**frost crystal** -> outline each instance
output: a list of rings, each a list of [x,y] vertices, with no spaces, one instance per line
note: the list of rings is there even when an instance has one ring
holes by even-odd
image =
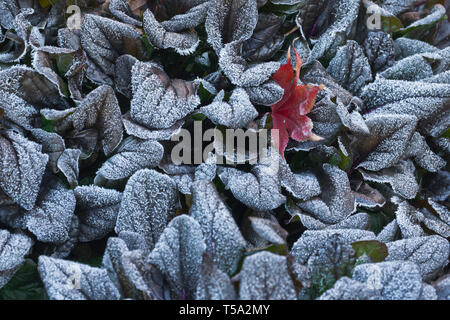
[[[175,209],[177,204],[178,198],[175,182],[168,176],[146,168],[135,173],[129,180],[125,189],[116,224],[115,231],[119,233],[123,231],[132,231],[143,235],[151,249],[155,245],[168,222],[175,214]]]
[[[239,292],[240,299],[247,300],[292,300],[296,299],[296,293],[291,279],[287,271],[287,264],[286,257],[281,256],[268,252],[261,252],[245,258],[240,276],[241,280]]]

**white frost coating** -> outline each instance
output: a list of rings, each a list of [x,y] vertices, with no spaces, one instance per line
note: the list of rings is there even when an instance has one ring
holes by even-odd
[[[408,146],[416,127],[417,120],[414,116],[406,115],[384,114],[370,114],[365,120],[370,132],[370,136],[359,143],[362,148],[369,148],[369,154],[365,157],[363,162],[358,165],[358,168],[363,168],[368,170],[377,171],[395,165],[400,159]],[[363,143],[366,139],[367,144]]]
[[[228,274],[233,274],[236,270],[239,261],[246,247],[246,242],[241,233],[228,208],[216,190],[212,182],[206,180],[194,181],[192,187],[193,203],[190,212],[190,216],[194,218],[201,226],[208,253],[212,256],[217,267]]]
[[[145,57],[145,48],[141,40],[141,36],[132,26],[96,15],[88,14],[83,15],[81,33],[81,46],[90,58],[101,71],[108,76],[114,76],[114,66],[116,59],[121,55],[133,52],[139,58]]]
[[[314,198],[302,203],[298,203],[299,208],[309,213],[321,221],[327,224],[335,224],[342,221],[356,211],[356,205],[355,196],[351,190],[347,174],[338,168],[325,163],[323,166],[323,173],[320,175],[319,180],[322,186],[322,193],[320,198]]]
[[[121,298],[118,290],[111,281],[108,276],[106,270],[92,267],[82,264],[66,260],[56,259],[44,256],[40,256],[39,261],[38,268],[40,275],[50,299],[55,300],[117,300]]]
[[[245,60],[240,55],[240,49],[243,42],[233,42],[228,44],[220,51],[219,58],[219,65],[225,74],[233,84],[243,87],[252,87],[261,85],[267,81],[280,67],[280,63],[276,62],[269,62],[252,65],[249,66]]]
[[[364,54],[363,50],[357,42],[351,40],[346,43],[346,45],[339,48],[335,56],[331,61],[327,69],[327,71],[336,81],[340,85],[354,94],[357,95],[366,84],[372,80],[372,74],[368,59]]]
[[[433,277],[444,266],[448,263],[449,251],[449,241],[439,236],[428,236],[424,237],[413,238],[395,241],[387,244],[389,254],[385,261],[401,260],[415,262],[419,267],[421,273],[425,281]]]
[[[100,178],[111,180],[118,180],[127,178],[131,176],[140,169],[157,167],[163,158],[164,148],[159,142],[150,140],[141,140],[131,137],[129,137],[123,141],[113,156],[104,162],[101,168],[97,172],[96,180]]]
[[[233,91],[228,103],[223,101],[215,101],[209,105],[200,108],[200,112],[207,116],[210,120],[216,124],[223,125],[230,128],[239,128],[246,127],[249,122],[253,120],[258,116],[258,112],[250,101],[249,97],[245,90],[241,88],[235,88]]]
[[[55,177],[43,183],[35,207],[29,211],[24,212],[26,221],[26,227],[36,236],[39,241],[50,243],[59,244],[69,240],[69,233],[72,223],[72,218],[75,210],[76,202],[74,194],[72,190],[68,189],[59,181]]]
[[[375,264],[363,264],[356,267],[353,274],[353,279],[362,282],[379,294],[379,299],[384,300],[416,300],[420,297],[422,289],[422,277],[416,264],[410,262],[398,261],[392,261],[388,262],[383,262]]]
[[[284,93],[284,89],[279,86],[275,81],[270,80],[260,85],[252,87],[246,87],[245,89],[249,97],[251,102],[259,105],[270,106],[278,102],[282,99]]]
[[[195,92],[195,83],[177,79],[169,79],[166,73],[159,68],[142,63],[137,62],[133,67],[132,72],[133,96],[130,113],[133,120],[149,128],[160,129],[166,129],[172,127],[175,123],[189,114],[200,104],[200,99]]]
[[[297,262],[301,264],[305,264],[317,248],[323,246],[324,244],[329,242],[331,238],[335,235],[339,235],[343,239],[345,243],[349,244],[353,242],[367,240],[374,240],[377,238],[373,232],[369,231],[353,229],[328,229],[326,230],[305,231],[298,241],[294,245],[292,248],[291,253],[296,259]]]
[[[32,240],[26,236],[22,234],[13,234],[6,230],[0,230],[0,288],[4,286],[12,277],[16,271],[20,268],[24,261],[24,256],[27,255],[33,244]]]
[[[110,232],[114,230],[122,198],[122,194],[115,190],[111,190],[98,187],[93,185],[91,186],[85,186],[77,187],[74,192],[77,203],[76,208],[76,213],[80,220],[80,231],[79,240],[85,242],[100,239],[105,236]]]
[[[196,291],[195,298],[197,300],[236,300],[236,293],[233,285],[228,275],[224,272],[216,267],[209,257],[205,255],[203,259],[202,271],[200,277]]]
[[[148,262],[156,266],[165,276],[170,286],[174,299],[180,299],[184,298],[192,299],[195,294],[201,272],[203,254],[207,248],[203,239],[201,227],[195,219],[185,215],[181,215],[173,219],[165,229],[154,249],[149,256]]]
[[[77,149],[66,149],[59,158],[57,162],[57,167],[64,175],[67,179],[68,182],[71,187],[75,187],[78,185],[79,169],[79,162],[81,154],[81,150]]]
[[[195,31],[188,30],[188,29],[182,32],[171,32],[165,29],[163,25],[158,22],[150,10],[146,10],[144,14],[144,28],[145,32],[148,37],[151,44],[159,48],[164,49],[172,48],[176,50],[180,55],[188,55],[193,53],[196,49],[200,42],[199,38]]]
[[[381,183],[388,183],[397,194],[406,199],[413,199],[416,195],[419,190],[419,186],[416,179],[416,169],[414,165],[410,160],[406,161],[401,160],[397,165],[390,168],[382,169],[376,172],[368,171],[359,169],[365,181],[369,181]]]
[[[376,291],[364,283],[351,279],[347,277],[342,277],[336,282],[332,288],[328,290],[319,297],[318,300],[376,300],[380,298]]]
[[[288,273],[286,257],[277,255],[269,252],[261,252],[250,256],[245,259],[240,276],[241,281],[239,291],[239,298],[242,300],[296,300],[296,295],[293,283]]]
[[[85,129],[94,128],[98,130],[98,139],[100,140],[104,153],[108,156],[115,150],[122,140],[123,130],[120,107],[114,91],[111,86],[103,85],[94,90],[87,95],[73,113],[60,121],[57,126],[57,130],[64,131],[69,130],[72,126],[75,134],[79,133]]]
[[[219,171],[219,177],[225,185],[228,190],[229,188],[235,197],[249,207],[261,211],[276,209],[286,201],[286,197],[281,192],[281,186],[277,170],[259,163],[258,165],[254,166],[251,173],[245,173],[236,169],[223,167]]]
[[[258,18],[257,4],[255,0],[213,0],[208,3],[208,11],[205,26],[208,37],[207,41],[218,54],[225,44],[235,41],[243,41],[250,38],[257,24]]]
[[[286,244],[286,239],[288,235],[287,231],[283,229],[275,219],[272,220],[255,217],[249,217],[253,229],[258,235],[258,236],[271,243],[276,244],[282,245]]]
[[[49,156],[41,152],[42,148],[40,145],[30,141],[14,131],[6,131],[4,135],[0,135],[0,188],[19,205],[28,210],[34,207]]]
[[[164,229],[170,220],[175,214],[175,210],[178,203],[178,194],[175,183],[169,176],[150,169],[144,169],[137,172],[129,179],[123,195],[123,199],[120,208],[115,229],[118,234],[123,231],[132,231],[141,234],[145,237],[150,248],[155,245]]]

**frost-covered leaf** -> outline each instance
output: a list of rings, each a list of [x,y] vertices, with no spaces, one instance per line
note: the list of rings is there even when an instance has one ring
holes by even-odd
[[[232,42],[240,42],[250,39],[258,21],[258,17],[257,4],[255,0],[212,0],[209,4],[208,12],[205,25],[208,36],[208,42],[218,54],[225,45]]]
[[[268,252],[261,252],[250,256],[245,259],[240,275],[241,280],[239,290],[239,298],[245,300],[292,300],[296,299],[296,292],[290,276],[289,275],[286,257],[281,256]]]
[[[430,279],[438,272],[447,265],[450,250],[448,240],[439,236],[435,235],[436,236],[419,237],[395,241],[387,244],[389,254],[385,261],[405,260],[404,261],[414,262],[419,266],[420,272],[424,279],[425,280]]]
[[[258,235],[258,236],[271,243],[275,244],[282,245],[286,244],[286,239],[288,235],[287,231],[282,228],[277,221],[255,217],[250,217],[250,221],[253,229]]]
[[[20,9],[17,2],[15,1],[1,0],[0,3],[0,22],[3,28],[8,29],[13,29],[14,27],[14,20]]]
[[[449,300],[450,298],[450,276],[446,275],[438,279],[434,284],[435,290],[436,288],[437,299],[440,300]]]
[[[219,52],[219,65],[225,74],[233,84],[243,87],[253,87],[258,86],[264,83],[280,68],[280,64],[277,62],[268,62],[249,65],[241,55],[242,42],[236,41],[228,44]]]
[[[48,165],[55,174],[59,171],[57,164],[59,158],[65,149],[65,143],[62,137],[56,133],[46,131],[40,128],[31,130],[31,133],[33,137],[38,143],[42,145],[42,152],[47,154],[49,156]]]
[[[401,231],[402,235],[404,239],[410,238],[421,237],[426,235],[420,224],[424,219],[423,215],[415,208],[407,203],[406,201],[403,201],[398,204],[398,207],[396,213],[396,221]]]
[[[90,59],[100,71],[110,78],[114,76],[114,65],[117,58],[124,54],[132,54],[138,58],[144,58],[146,54],[145,48],[142,42],[139,33],[129,25],[96,15],[90,14],[85,14],[82,19],[81,36],[80,38],[82,47]],[[90,77],[90,72],[88,71],[87,76]],[[109,85],[113,81],[109,79]]]
[[[386,243],[394,241],[396,235],[399,228],[397,221],[395,219],[385,226],[377,236],[377,240],[381,241]]]
[[[115,230],[118,234],[123,231],[132,231],[144,235],[148,244],[152,249],[170,220],[175,214],[175,210],[178,203],[178,195],[175,182],[169,176],[150,169],[144,169],[135,173],[129,180],[125,189],[116,224]]]
[[[240,232],[239,228],[234,220],[228,207],[220,197],[212,182],[205,180],[200,180],[192,183],[193,204],[190,210],[190,216],[194,218],[200,225],[202,230],[208,253],[212,258],[217,267],[228,274],[233,274],[244,251],[246,246],[246,242]]]
[[[439,215],[439,218],[424,208],[421,212],[422,212],[423,216],[423,223],[426,228],[435,232],[445,238],[449,238],[450,236],[450,226],[446,221],[442,215]],[[448,222],[448,218],[450,215],[450,211],[447,210],[445,214],[446,214],[447,220]]]
[[[111,279],[124,297],[134,299],[138,299],[151,300],[156,299],[160,300],[165,298],[166,285],[163,278],[158,270],[146,262],[146,251],[138,249],[132,248],[121,238],[109,238],[103,259],[103,265]]]
[[[193,29],[189,30],[186,23],[186,28],[179,30],[180,25],[176,26],[175,25],[171,26],[169,24],[159,23],[152,11],[146,10],[144,14],[144,20],[143,20],[145,32],[151,44],[158,48],[165,49],[172,48],[182,55],[187,55],[193,53],[196,49],[200,41],[197,34]],[[197,23],[200,23],[206,12],[207,7],[204,4],[196,13]],[[189,19],[182,21],[184,22],[189,21]]]
[[[276,208],[283,204],[286,200],[285,196],[281,194],[281,184],[279,178],[277,165],[273,166],[263,164],[259,164],[254,166],[251,173],[245,173],[233,168],[221,168],[219,171],[219,177],[225,185],[227,189],[230,189],[234,196],[240,201],[249,207],[260,211],[271,210]]]
[[[325,163],[323,166],[323,171],[319,177],[322,193],[320,198],[314,198],[298,204],[301,209],[311,214],[322,222],[329,224],[335,224],[345,219],[356,210],[355,196],[351,190],[347,174],[338,168]]]
[[[364,283],[351,279],[347,277],[342,277],[336,282],[332,288],[328,290],[317,299],[320,300],[376,300],[380,297],[375,290]]]
[[[101,168],[97,171],[96,182],[98,179],[117,180],[128,178],[141,169],[156,167],[160,162],[163,156],[164,150],[163,146],[156,141],[148,140],[147,141],[129,137],[123,141],[113,156],[104,162]]]
[[[4,286],[13,276],[14,274],[20,267],[24,262],[24,258],[29,252],[33,244],[32,240],[26,236],[22,234],[13,234],[6,230],[0,230],[0,288]]]
[[[404,37],[420,39],[423,39],[433,34],[434,29],[433,27],[439,22],[445,19],[446,12],[446,8],[440,4],[435,4],[428,15],[410,24],[406,27],[397,32]]]
[[[374,74],[381,71],[393,65],[395,57],[395,51],[394,42],[389,34],[382,31],[370,31],[368,35],[364,41],[364,52],[371,66],[372,70]]]
[[[173,136],[177,135],[184,124],[183,120],[176,122],[172,127],[165,129],[149,129],[133,121],[128,113],[123,116],[122,121],[125,128],[126,133],[137,138],[145,140],[152,140],[163,141],[170,140]]]
[[[198,284],[195,295],[195,300],[231,300],[236,299],[236,293],[233,285],[228,275],[217,267],[214,263],[212,259],[206,254],[204,254],[203,259],[202,271],[199,279]]]
[[[414,116],[408,115],[379,114],[375,115],[371,114],[366,118],[366,123],[370,131],[370,136],[358,141],[358,147],[360,156],[363,161],[357,166],[368,170],[377,171],[395,165],[403,155],[416,128],[417,120]]]
[[[201,227],[195,219],[185,215],[181,215],[173,219],[165,229],[148,258],[148,262],[157,266],[160,271],[165,275],[170,285],[172,293],[176,299],[192,299],[195,295],[202,268],[202,258],[203,254],[207,249],[203,237]]]
[[[445,112],[448,108],[448,102],[450,98],[450,86],[443,84],[394,80],[385,80],[380,78],[364,88],[361,96],[366,104],[366,107],[372,111],[371,115],[389,114],[398,117],[400,120],[402,115],[414,116],[419,119],[419,131],[428,135],[434,136],[442,134],[438,125],[441,120],[444,124],[448,120],[448,116]]]
[[[143,24],[139,21],[139,17],[134,14],[131,9],[129,3],[125,0],[111,0],[109,3],[109,9],[112,14],[118,19],[122,22],[137,26],[141,26]]]
[[[16,5],[16,1],[10,1],[10,4],[6,4],[4,0],[0,4],[0,13],[2,13],[0,24],[5,25],[5,21],[3,19],[7,18],[6,24],[11,25],[6,29],[11,29],[4,34],[0,34],[0,38],[2,45],[0,56],[0,63],[10,63],[17,62],[23,59],[27,53],[29,48],[28,41],[31,25],[27,18],[34,12],[30,9],[24,9],[11,15],[13,13],[8,11],[4,6],[12,6]],[[15,33],[11,32],[15,28]],[[2,16],[6,13],[6,17]]]
[[[66,260],[56,259],[40,255],[39,260],[38,269],[42,280],[45,286],[47,293],[52,300],[117,300],[121,298],[119,292],[109,278],[106,270],[92,267],[82,264]]]
[[[448,48],[443,50],[412,55],[401,60],[378,75],[386,79],[398,80],[417,81],[429,78],[433,76],[449,69],[450,65],[450,49]]]
[[[73,113],[64,118],[61,123],[57,125],[58,131],[64,132],[73,128],[74,130],[73,134],[79,133],[86,129],[94,128],[98,130],[98,138],[100,141],[105,155],[110,155],[117,147],[122,140],[123,128],[120,109],[118,101],[112,88],[104,84],[88,94],[78,107],[74,109]]]
[[[364,283],[371,288],[377,291],[380,295],[379,299],[386,300],[414,300],[418,299],[421,293],[422,285],[422,277],[416,264],[410,262],[398,261],[392,261],[373,264],[363,264],[356,267],[353,274],[353,279]]]
[[[425,169],[430,172],[436,172],[443,168],[446,164],[446,161],[437,155],[431,150],[424,137],[417,132],[415,132],[406,151],[406,156],[412,156],[417,164],[421,167]]]
[[[396,60],[400,60],[413,55],[428,52],[433,52],[439,49],[425,42],[418,40],[401,37],[401,38],[396,39],[394,43],[395,53]]]
[[[291,194],[296,198],[303,200],[307,200],[315,196],[318,196],[321,192],[321,187],[316,175],[310,172],[298,173],[292,173],[292,172],[286,162],[280,160],[280,173],[281,185]]]
[[[331,61],[326,71],[336,80],[336,82],[354,94],[357,95],[366,84],[372,80],[372,74],[368,59],[365,57],[363,50],[356,41],[351,40],[346,43],[346,45],[339,48],[335,56]]]
[[[85,186],[77,187],[74,191],[77,204],[76,205],[76,213],[80,221],[80,234],[79,236],[80,240],[85,242],[100,239],[107,235],[110,232],[114,230],[122,198],[122,194],[115,190],[110,190],[91,185],[93,186]]]
[[[369,231],[353,229],[329,229],[323,230],[305,231],[298,241],[294,243],[291,253],[299,264],[306,264],[309,258],[313,255],[317,248],[322,247],[329,242],[331,238],[337,235],[342,239],[344,243],[349,244],[357,241],[370,240],[375,240],[375,234]]]
[[[37,198],[39,189],[48,159],[48,155],[41,153],[41,146],[28,140],[16,132],[12,131],[6,131],[0,137],[0,188],[17,203],[24,208],[29,210],[33,208]]]
[[[302,70],[301,80],[305,83],[310,83],[318,85],[322,84],[328,89],[337,97],[339,98],[344,105],[348,105],[353,102],[358,101],[352,94],[342,87],[335,81],[333,77],[326,72],[326,70],[319,61],[313,61],[303,67]]]
[[[69,239],[64,242],[60,244],[55,245],[53,251],[51,255],[52,258],[61,258],[59,259],[67,258],[78,243],[79,239],[79,220],[77,216],[73,214],[72,218],[71,223],[69,230]]]
[[[382,3],[382,8],[390,12],[395,15],[397,15],[403,13],[412,9],[421,2],[418,0],[383,0]]]
[[[386,202],[385,198],[377,189],[373,188],[367,183],[362,183],[356,188],[355,192],[356,202],[358,206],[367,207],[367,208],[382,207]]]
[[[79,169],[79,162],[81,151],[77,149],[65,149],[59,158],[57,162],[57,166],[59,170],[63,173],[71,187],[74,187],[78,185]]]
[[[223,102],[224,95],[224,91],[221,91],[212,104],[200,108],[200,112],[209,118],[213,123],[231,128],[239,128],[246,127],[247,124],[258,116],[258,112],[250,101],[249,97],[245,90],[241,88],[233,89],[233,92],[228,102]]]
[[[284,94],[284,90],[273,80],[270,80],[258,86],[246,87],[245,89],[249,97],[251,102],[255,104],[269,106],[274,104],[280,101]]]
[[[37,237],[39,241],[51,243],[59,244],[69,239],[69,233],[76,204],[75,196],[72,190],[66,188],[60,181],[55,178],[44,177],[45,181],[42,185],[34,208],[24,213],[26,216],[26,227]]]
[[[243,58],[253,61],[262,61],[270,59],[276,53],[281,49],[284,41],[284,36],[278,33],[281,27],[281,20],[277,15],[262,13],[258,17],[258,22],[251,38],[244,42],[243,47]]]
[[[417,182],[416,175],[416,170],[413,163],[410,161],[401,161],[393,167],[383,169],[376,172],[363,170],[361,169],[359,170],[363,176],[364,180],[369,181],[381,183],[388,183],[392,188],[394,192],[406,199],[413,199],[416,195],[419,190],[419,186]]]
[[[356,0],[344,0],[342,1],[336,1],[333,3],[334,17],[332,24],[326,30],[317,40],[311,52],[308,62],[318,60],[323,57],[328,58],[333,57],[338,47],[344,44],[350,34],[352,27],[358,16],[360,4],[360,1]]]
[[[131,118],[137,122],[149,128],[162,129],[170,128],[178,121],[190,113],[200,104],[200,100],[195,92],[196,86],[195,82],[186,81],[178,79],[170,79],[166,73],[159,67],[155,65],[137,62],[133,67],[132,71],[133,79],[132,77],[133,98],[131,102]]]
[[[49,108],[50,107],[60,108],[68,105],[66,101],[60,96],[59,91],[50,81],[33,69],[25,66],[13,66],[0,72],[0,103],[4,107],[5,117],[18,124],[27,128],[32,127],[32,118],[37,115],[37,111],[43,107]]]

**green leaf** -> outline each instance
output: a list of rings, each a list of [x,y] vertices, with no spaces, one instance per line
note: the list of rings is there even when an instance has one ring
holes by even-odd
[[[370,240],[368,241],[360,241],[352,243],[352,246],[355,251],[358,258],[365,254],[370,257],[373,262],[383,262],[388,255],[388,251],[387,247],[384,243],[374,240]]]
[[[51,133],[55,132],[54,126],[55,128],[56,121],[52,120],[48,120],[44,117],[42,115],[42,124],[41,128],[46,131]]]
[[[214,95],[204,88],[203,84],[200,84],[198,89],[197,92],[198,95],[201,101],[202,106],[203,105],[207,105],[211,103],[214,99]]]
[[[31,259],[27,259],[22,267],[18,270],[14,276],[0,291],[0,300],[48,300],[48,298],[43,284],[40,278],[37,268],[37,264],[32,261]]]
[[[200,113],[196,113],[192,115],[191,114],[191,119],[192,119],[196,121],[202,121],[206,119],[207,118],[204,114]]]

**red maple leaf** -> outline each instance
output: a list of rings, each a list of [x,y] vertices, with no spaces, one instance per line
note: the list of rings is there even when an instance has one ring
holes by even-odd
[[[273,124],[273,130],[278,128],[278,134],[279,140],[274,142],[278,145],[280,154],[284,159],[284,151],[289,141],[289,138],[299,141],[305,141],[309,140],[316,141],[323,139],[312,132],[313,124],[311,119],[306,116],[314,106],[318,92],[323,89],[323,85],[319,86],[307,85],[298,85],[299,78],[302,61],[294,47],[296,58],[296,69],[295,76],[291,62],[291,52],[289,47],[287,60],[286,64],[282,65],[278,71],[272,77],[284,90],[284,94],[281,100],[275,104],[271,106],[272,111],[271,113]]]

